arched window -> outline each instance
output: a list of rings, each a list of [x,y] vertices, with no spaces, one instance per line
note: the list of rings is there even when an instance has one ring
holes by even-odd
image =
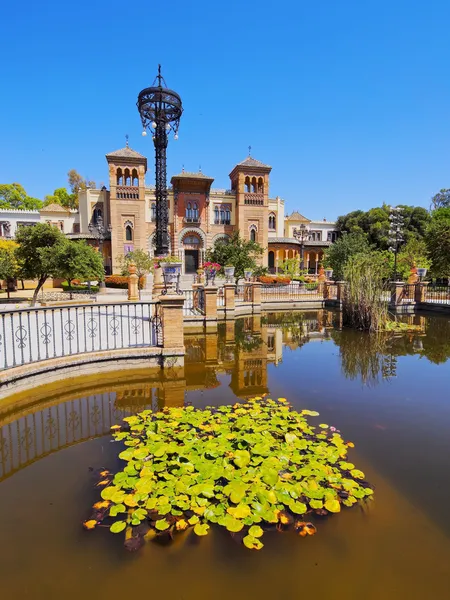
[[[220,220],[221,224],[224,224],[225,218],[225,213],[224,209],[221,209],[220,212]]]
[[[231,215],[229,210],[226,210],[226,224],[228,224],[228,226],[231,222]]]
[[[249,177],[246,177],[245,180],[245,192],[249,193],[251,191],[250,186],[250,181]]]
[[[255,193],[257,192],[257,188],[256,179],[254,176],[252,179],[252,192]]]
[[[151,220],[152,222],[156,221],[156,203],[152,203],[151,206]]]
[[[121,168],[117,169],[117,185],[123,185],[123,177]]]
[[[136,169],[133,169],[132,174],[132,185],[137,187],[139,184],[138,174]]]
[[[198,205],[195,201],[193,204],[193,217],[194,221],[198,221],[199,213],[198,209]]]
[[[125,237],[126,241],[133,241],[133,231],[131,225],[127,225],[125,229]]]
[[[187,203],[186,211],[186,215],[187,219],[191,219],[192,217],[192,206],[190,202]]]
[[[254,228],[252,228],[250,232],[250,238],[252,242],[256,242],[256,229]]]
[[[275,260],[274,251],[269,251],[268,256],[268,265],[269,269],[274,269],[275,267]]]
[[[93,219],[94,225],[97,225],[99,218],[100,220],[103,218],[102,215],[102,210],[99,208],[95,208],[93,212]]]
[[[125,182],[125,186],[129,186],[131,185],[131,181],[130,172],[128,168],[126,168],[124,174]]]
[[[260,177],[258,180],[258,193],[263,193],[264,191],[263,179]]]
[[[276,218],[274,214],[270,214],[269,217],[269,229],[274,230],[276,229]]]
[[[219,224],[219,208],[216,206],[214,209],[214,218],[215,224]]]

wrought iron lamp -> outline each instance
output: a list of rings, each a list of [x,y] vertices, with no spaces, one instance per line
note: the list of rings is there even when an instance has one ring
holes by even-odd
[[[106,229],[104,226],[103,220],[101,216],[98,216],[95,223],[91,221],[88,226],[88,230],[94,237],[97,241],[99,252],[103,261],[103,246],[105,239],[109,238],[112,230],[112,226],[110,224]],[[104,275],[101,281],[99,281],[99,290],[104,290],[105,288]]]
[[[155,150],[156,212],[155,251],[156,256],[166,256],[170,254],[169,217],[167,194],[166,152],[170,130],[174,132],[174,139],[178,139],[178,131],[180,119],[183,111],[181,99],[177,93],[167,88],[165,81],[161,74],[161,65],[159,65],[157,75],[151,87],[143,89],[139,94],[137,102],[137,107],[140,114],[143,128],[142,136],[147,136],[147,129],[151,129]]]
[[[397,257],[401,243],[404,241],[403,232],[405,223],[404,222],[403,207],[390,207],[390,217],[389,215],[390,225],[389,236],[390,246],[389,250],[394,252],[394,271],[393,273],[394,281],[397,281],[398,276],[397,271]]]
[[[309,229],[303,222],[298,229],[294,227],[293,236],[300,242],[301,246],[301,260],[300,267],[302,271],[304,268],[304,242],[308,239],[309,233]]]

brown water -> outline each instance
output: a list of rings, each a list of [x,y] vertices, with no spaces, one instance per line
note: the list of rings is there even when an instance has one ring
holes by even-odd
[[[450,361],[450,319],[446,317],[413,317],[424,326],[424,333],[377,340],[360,333],[339,331],[339,315],[318,311],[296,315],[270,315],[261,319],[240,319],[235,326],[220,326],[219,335],[186,335],[187,357],[185,369],[170,369],[166,376],[142,372],[120,373],[105,378],[68,380],[16,397],[0,408],[0,597],[32,600],[153,597],[180,600],[240,599],[294,600],[303,598],[361,600],[446,599],[450,597]],[[114,536],[106,530],[83,531],[81,523],[98,497],[96,471],[102,467],[118,469],[117,444],[111,443],[108,427],[129,412],[190,401],[197,406],[227,403],[266,391],[289,399],[295,407],[319,410],[323,421],[338,427],[346,439],[356,442],[351,458],[376,487],[375,501],[365,508],[354,508],[316,522],[318,535],[304,540],[293,533],[267,533],[263,550],[254,553],[235,543],[227,533],[214,529],[207,537],[181,536],[170,546],[150,543],[133,555],[123,549],[121,536]]]

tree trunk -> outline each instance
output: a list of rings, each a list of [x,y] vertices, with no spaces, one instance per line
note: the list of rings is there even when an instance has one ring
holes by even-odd
[[[35,289],[31,303],[31,306],[34,307],[36,303],[39,292],[44,284],[47,278],[47,276],[40,278],[37,286]]]
[[[21,279],[22,289],[23,290],[25,290],[24,281],[25,280]]]

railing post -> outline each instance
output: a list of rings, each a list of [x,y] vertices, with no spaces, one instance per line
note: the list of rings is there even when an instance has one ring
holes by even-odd
[[[204,287],[205,309],[205,323],[206,329],[217,329],[217,287],[211,287],[207,286]]]
[[[391,293],[391,305],[393,305],[397,306],[402,304],[404,293],[404,282],[392,282]]]
[[[243,301],[246,302],[253,302],[253,300],[252,283],[247,281],[244,282],[244,286]]]
[[[418,303],[422,303],[426,302],[426,299],[428,282],[420,282],[415,284],[415,300],[416,304]]]
[[[260,312],[261,310],[261,286],[262,286],[261,282],[253,282],[252,287],[252,297],[253,311]]]
[[[344,296],[345,290],[345,282],[343,281],[338,281],[337,283],[336,281],[337,291],[337,300],[338,302],[342,302]]]
[[[135,302],[139,301],[139,291],[138,286],[139,278],[136,272],[136,266],[134,263],[130,263],[129,267],[128,288],[128,301]]]
[[[185,299],[184,295],[173,294],[171,295],[161,295],[159,299],[161,307],[161,314],[163,329],[163,349],[174,349],[184,354],[185,349],[184,344],[183,315],[183,308]]]
[[[235,309],[235,285],[232,283],[227,283],[223,285],[224,289],[225,314],[227,317],[228,313],[234,313]]]
[[[329,298],[329,286],[330,286],[329,282],[325,281],[324,283],[323,281],[323,298],[324,300]]]

